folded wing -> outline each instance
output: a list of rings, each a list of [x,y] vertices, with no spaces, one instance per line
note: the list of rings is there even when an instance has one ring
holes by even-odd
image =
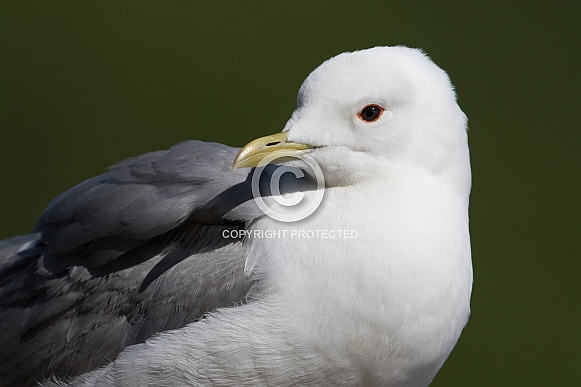
[[[144,341],[157,332],[182,327],[214,309],[243,302],[252,283],[243,273],[245,250],[241,239],[230,238],[224,230],[243,230],[246,221],[260,214],[252,201],[249,170],[230,171],[237,150],[220,144],[189,141],[177,145],[166,151],[153,152],[123,161],[102,175],[89,179],[55,198],[40,217],[33,234],[0,242],[0,348],[0,379],[3,385],[27,385],[52,375],[60,377],[75,376],[106,364],[127,346]]]

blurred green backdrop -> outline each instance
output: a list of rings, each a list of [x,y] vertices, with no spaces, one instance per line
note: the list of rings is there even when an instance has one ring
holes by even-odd
[[[461,106],[470,118],[470,139],[474,180],[471,204],[471,224],[475,278],[472,318],[455,350],[435,380],[433,386],[552,385],[580,385],[581,350],[579,286],[580,258],[575,237],[579,237],[580,97],[580,2],[487,2],[273,1],[5,1],[0,2],[0,159],[0,238],[28,232],[44,207],[58,193],[122,159],[192,138],[239,146],[256,137],[281,130],[294,107],[296,91],[304,77],[322,61],[338,53],[378,45],[406,45],[424,48],[450,75],[457,89]]]

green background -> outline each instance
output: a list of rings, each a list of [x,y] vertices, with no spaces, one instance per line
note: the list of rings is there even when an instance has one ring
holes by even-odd
[[[579,284],[580,265],[579,238],[580,96],[580,2],[510,2],[248,1],[5,1],[0,1],[0,238],[25,233],[33,227],[36,217],[55,195],[121,159],[192,138],[241,146],[255,137],[280,131],[294,108],[296,92],[305,76],[324,60],[340,52],[379,45],[402,44],[425,49],[435,61],[449,73],[457,89],[460,105],[469,117],[473,173],[471,220],[475,277],[471,319],[454,352],[434,381],[433,386],[554,385],[580,385],[581,351]]]

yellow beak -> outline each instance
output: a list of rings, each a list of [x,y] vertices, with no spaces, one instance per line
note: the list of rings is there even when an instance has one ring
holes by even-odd
[[[309,145],[291,142],[287,142],[288,131],[275,134],[259,138],[249,143],[242,148],[236,157],[233,163],[232,170],[245,167],[257,167],[263,158],[277,151],[284,151],[288,156],[296,152],[297,157],[305,153],[304,151],[314,149],[314,147]]]

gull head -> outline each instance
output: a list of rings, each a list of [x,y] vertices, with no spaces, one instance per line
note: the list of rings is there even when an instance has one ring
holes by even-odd
[[[457,104],[455,91],[447,74],[418,49],[398,46],[394,47],[380,47],[340,54],[324,62],[307,77],[299,90],[296,109],[281,133],[256,140],[241,150],[233,167],[255,166],[265,155],[281,149],[301,155],[308,152],[324,172],[326,186],[344,186],[363,183],[384,177],[388,179],[402,169],[441,176],[465,187],[469,186],[470,174],[466,129],[467,119]]]

